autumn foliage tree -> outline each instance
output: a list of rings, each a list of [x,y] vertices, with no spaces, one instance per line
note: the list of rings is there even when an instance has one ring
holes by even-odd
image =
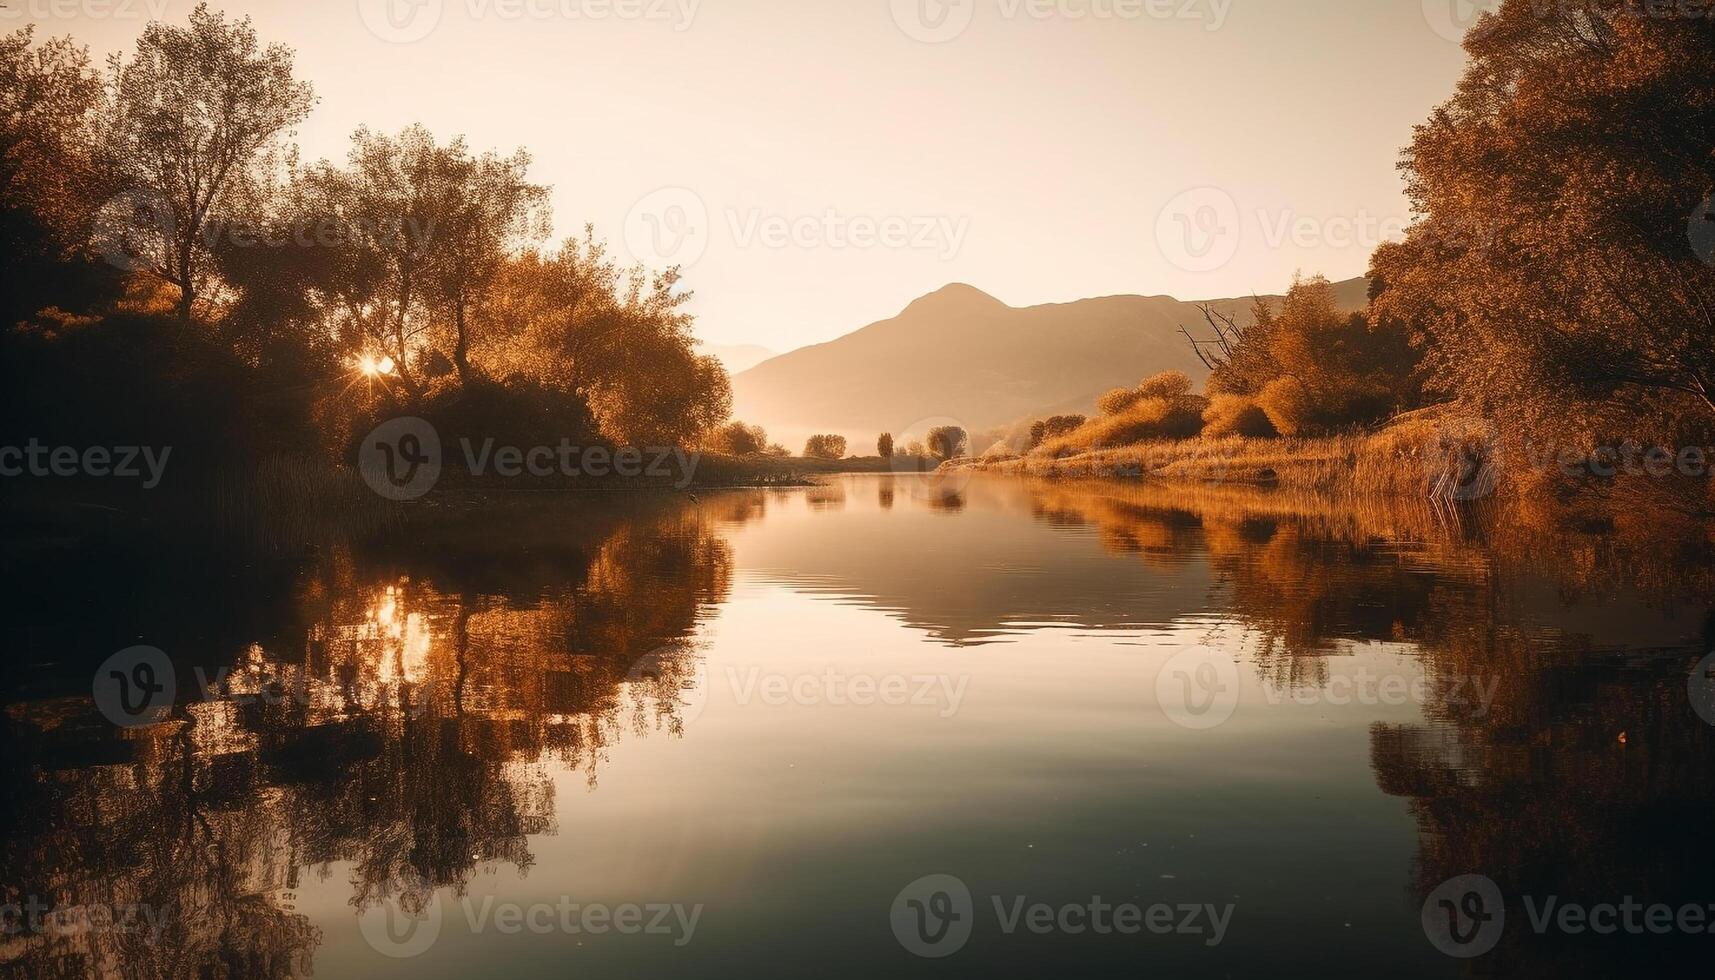
[[[716,428],[709,438],[708,447],[715,451],[739,457],[765,453],[769,446],[767,434],[760,426],[750,425],[736,419]]]
[[[113,175],[106,162],[98,131],[103,88],[85,50],[65,38],[35,42],[33,25],[0,38],[0,253],[0,314],[8,324],[57,299],[60,291],[86,286],[85,277],[67,274],[89,271],[88,245],[101,203],[113,190]]]
[[[1707,432],[1715,421],[1715,255],[1698,251],[1711,240],[1708,217],[1715,178],[1715,22],[1706,12],[1637,0],[1565,0],[1557,5],[1508,0],[1478,21],[1464,41],[1471,60],[1454,96],[1417,129],[1402,165],[1419,219],[1404,242],[1379,249],[1372,266],[1381,287],[1374,305],[1377,321],[1403,323],[1425,340],[1432,388],[1483,414],[1507,418],[1513,430],[1589,434],[1607,430],[1670,438],[1688,428]]]
[[[731,415],[731,382],[718,360],[698,353],[680,270],[620,265],[592,230],[547,248],[547,189],[530,179],[528,153],[477,152],[416,125],[391,134],[360,127],[344,160],[301,165],[287,140],[313,104],[310,86],[295,77],[292,50],[260,41],[248,20],[231,21],[199,4],[185,24],[149,23],[129,56],[114,56],[105,82],[71,41],[38,41],[30,28],[0,38],[0,278],[8,354],[27,353],[43,377],[7,405],[8,414],[43,424],[74,413],[119,420],[162,416],[171,397],[195,406],[174,445],[197,442],[196,425],[241,457],[249,448],[343,452],[379,419],[409,410],[448,426],[448,434],[482,433],[522,444],[565,437],[644,446],[697,445]],[[172,373],[143,376],[137,364],[173,364]],[[147,398],[112,381],[136,375]],[[254,432],[285,433],[289,439],[255,439]]]
[[[1208,434],[1287,435],[1323,434],[1351,426],[1373,424],[1416,402],[1414,374],[1418,358],[1407,332],[1391,323],[1373,324],[1361,314],[1342,312],[1329,282],[1321,276],[1295,281],[1278,308],[1258,300],[1251,325],[1240,328],[1233,319],[1205,310],[1214,339],[1198,342],[1198,351],[1212,371],[1207,387],[1212,402],[1204,409],[1204,419],[1214,430]]]
[[[931,428],[925,437],[925,446],[928,454],[943,461],[960,456],[968,451],[968,434],[963,427],[949,425]]]
[[[828,434],[817,434],[809,437],[804,448],[805,458],[832,460],[837,460],[845,457],[848,442],[844,436]]]
[[[294,53],[284,45],[261,45],[248,18],[233,23],[199,3],[184,28],[153,21],[146,26],[129,61],[115,56],[102,141],[130,196],[115,201],[131,252],[153,273],[179,290],[179,317],[187,320],[211,273],[206,228],[255,175],[258,160],[309,114],[314,100],[310,85],[294,77]]]

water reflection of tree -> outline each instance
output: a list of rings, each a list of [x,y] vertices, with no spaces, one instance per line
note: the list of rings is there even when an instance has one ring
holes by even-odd
[[[1445,605],[1435,613],[1448,625],[1429,636],[1431,693],[1425,725],[1377,726],[1372,733],[1372,763],[1385,792],[1408,798],[1420,829],[1419,865],[1412,893],[1418,902],[1439,883],[1467,872],[1488,875],[1508,898],[1509,924],[1496,951],[1483,958],[1487,968],[1504,975],[1613,976],[1650,967],[1685,966],[1706,958],[1708,936],[1598,936],[1538,935],[1529,929],[1523,896],[1589,905],[1634,898],[1644,903],[1715,905],[1715,859],[1708,850],[1705,831],[1715,817],[1715,730],[1695,715],[1686,692],[1692,667],[1708,647],[1709,627],[1698,645],[1651,648],[1646,637],[1636,646],[1600,649],[1587,635],[1520,625],[1507,592],[1520,584],[1513,568],[1496,575],[1497,600]],[[1497,681],[1490,711],[1446,693],[1465,676]],[[1589,587],[1591,567],[1582,566],[1573,589]],[[1693,595],[1707,617],[1707,582]],[[1648,621],[1635,624],[1642,638],[1652,632]]]
[[[1420,828],[1420,852],[1407,904],[1414,910],[1436,885],[1460,874],[1487,874],[1508,898],[1508,923],[1498,949],[1473,963],[1475,972],[1525,976],[1614,976],[1642,968],[1691,964],[1706,953],[1708,936],[1540,936],[1531,929],[1521,896],[1584,903],[1715,904],[1715,861],[1703,837],[1715,813],[1715,729],[1696,716],[1686,695],[1689,674],[1715,637],[1715,574],[1700,539],[1667,528],[1660,536],[1564,533],[1472,514],[1455,523],[1405,506],[1296,506],[1288,497],[1234,489],[1192,497],[1152,488],[1121,490],[1049,485],[1037,490],[1038,515],[1052,523],[1095,526],[1108,546],[1163,562],[1200,544],[1221,576],[1228,607],[1261,641],[1258,664],[1271,684],[1322,684],[1333,640],[1401,641],[1420,658],[1427,682],[1424,724],[1375,726],[1371,741],[1375,776],[1384,792],[1407,798]],[[1630,609],[1633,621],[1603,642],[1566,624],[1589,607]],[[1485,708],[1469,687],[1473,680],[1493,685],[1494,702]]]
[[[418,532],[415,551],[385,543],[336,548],[305,567],[287,611],[266,618],[296,623],[236,652],[221,679],[224,697],[183,706],[168,723],[119,735],[77,697],[25,701],[8,708],[2,813],[10,829],[0,864],[6,902],[37,894],[59,906],[147,904],[167,914],[164,940],[110,931],[0,939],[0,959],[21,976],[236,977],[306,975],[320,937],[292,903],[303,874],[329,874],[335,862],[351,865],[353,905],[363,909],[389,897],[411,907],[439,887],[461,891],[480,864],[532,865],[528,837],[556,830],[552,769],[579,768],[593,785],[605,751],[625,728],[646,729],[626,676],[636,658],[665,644],[667,670],[684,675],[695,655],[689,637],[705,608],[724,599],[730,583],[730,555],[707,512],[674,504],[628,520],[590,521],[593,532],[533,522],[525,532],[449,521]],[[649,699],[647,715],[676,729],[677,699]],[[514,534],[536,534],[533,545],[518,549]],[[494,550],[519,556],[516,562],[495,561]],[[226,601],[279,602],[252,595]]]

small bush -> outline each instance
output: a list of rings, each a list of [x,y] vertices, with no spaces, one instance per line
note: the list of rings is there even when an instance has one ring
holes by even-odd
[[[1306,393],[1302,384],[1296,379],[1281,377],[1269,382],[1257,397],[1256,403],[1279,434],[1285,436],[1298,436],[1306,433],[1315,407]]]
[[[1159,398],[1171,402],[1175,402],[1190,395],[1192,388],[1192,383],[1189,377],[1176,369],[1158,373],[1143,381],[1136,390],[1140,398]]]
[[[1099,397],[1096,404],[1099,412],[1104,416],[1117,416],[1129,411],[1144,397],[1136,388],[1116,388]]]
[[[1196,436],[1203,427],[1202,412],[1204,399],[1187,396],[1175,401],[1159,398],[1144,398],[1122,413],[1092,419],[1072,432],[1057,438],[1044,441],[1038,451],[1050,454],[1061,454],[1086,451],[1094,448],[1122,446],[1149,440],[1184,439]]]
[[[474,379],[463,387],[443,389],[426,399],[417,411],[438,431],[448,467],[463,467],[466,455],[453,449],[467,439],[473,447],[491,442],[498,446],[530,447],[567,445],[582,447],[610,445],[602,436],[586,401],[579,394],[518,375],[501,382]],[[362,431],[356,433],[347,450],[347,459],[355,459]],[[365,419],[364,430],[378,420]]]
[[[1087,419],[1083,414],[1055,415],[1049,418],[1035,421],[1030,428],[1025,451],[1034,450],[1046,440],[1060,437],[1075,431],[1086,423]]]
[[[1255,400],[1240,395],[1222,394],[1213,397],[1203,414],[1204,426],[1202,433],[1205,437],[1217,437],[1231,435],[1265,438],[1278,436],[1278,432],[1266,413],[1258,406]]]
[[[716,429],[708,439],[708,448],[714,451],[740,457],[763,453],[768,445],[767,433],[759,426],[749,425],[735,420]]]

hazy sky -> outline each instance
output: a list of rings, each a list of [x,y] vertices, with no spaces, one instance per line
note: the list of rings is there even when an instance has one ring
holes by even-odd
[[[825,340],[896,312],[911,299],[953,281],[969,282],[1016,306],[1125,292],[1199,298],[1282,290],[1297,269],[1342,278],[1361,274],[1372,247],[1409,218],[1395,164],[1412,126],[1449,95],[1464,58],[1456,42],[1466,0],[642,0],[237,0],[217,7],[252,17],[263,37],[292,45],[321,102],[297,136],[306,156],[343,158],[350,132],[361,123],[392,131],[418,120],[440,135],[466,134],[475,148],[530,149],[535,179],[552,185],[557,235],[574,233],[588,220],[624,254],[685,263],[702,337],[714,343],[758,343],[780,351]],[[189,0],[4,0],[0,30],[34,20],[46,34],[74,34],[101,53],[128,45],[149,15],[182,23]]]

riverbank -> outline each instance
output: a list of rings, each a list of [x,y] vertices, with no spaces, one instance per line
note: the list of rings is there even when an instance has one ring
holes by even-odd
[[[1487,497],[1499,489],[1500,473],[1483,433],[1474,426],[1453,424],[1443,418],[1415,412],[1376,432],[1313,438],[1258,438],[1239,436],[1154,441],[1065,455],[1034,454],[970,458],[953,463],[978,470],[1050,478],[1152,479],[1195,484],[1232,484],[1282,488],[1320,494],[1402,496],[1422,499]]]
[[[1568,458],[1528,445],[1517,445],[1485,424],[1426,410],[1400,416],[1379,430],[1316,438],[1258,438],[1237,436],[1149,442],[1064,455],[994,455],[952,461],[948,467],[1050,479],[1089,479],[1160,484],[1209,493],[1223,487],[1253,487],[1320,500],[1399,499],[1449,507],[1489,501],[1504,504],[1534,524],[1616,528],[1666,522],[1707,533],[1715,524],[1715,487],[1705,474],[1651,473],[1638,466],[1602,466],[1598,456]]]

